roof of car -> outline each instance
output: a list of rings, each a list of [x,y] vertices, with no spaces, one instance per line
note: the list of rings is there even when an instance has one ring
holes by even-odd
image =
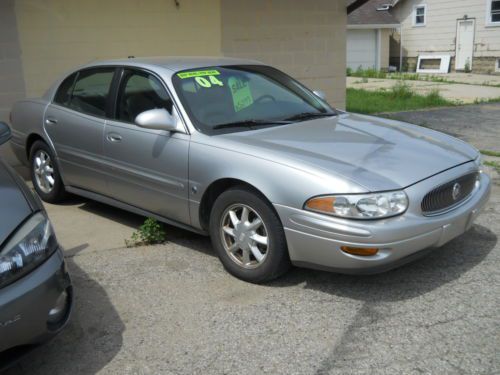
[[[123,59],[105,60],[97,61],[87,64],[87,67],[93,66],[112,65],[136,66],[145,67],[160,67],[168,69],[175,72],[176,71],[199,68],[214,66],[261,64],[260,62],[252,60],[226,57],[208,57],[181,56],[177,57],[134,57]]]

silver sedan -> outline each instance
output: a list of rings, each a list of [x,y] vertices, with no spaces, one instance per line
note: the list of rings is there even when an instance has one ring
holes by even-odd
[[[213,245],[225,268],[235,276],[251,282],[263,282],[283,274],[291,264],[348,273],[379,272],[407,262],[455,238],[469,229],[490,195],[490,178],[482,172],[480,154],[471,146],[450,136],[406,123],[347,113],[330,107],[319,92],[313,92],[281,71],[254,61],[224,58],[150,58],[104,61],[81,67],[64,76],[41,98],[19,101],[12,110],[13,148],[19,159],[31,167],[33,183],[40,197],[47,202],[59,202],[69,192],[211,236]]]

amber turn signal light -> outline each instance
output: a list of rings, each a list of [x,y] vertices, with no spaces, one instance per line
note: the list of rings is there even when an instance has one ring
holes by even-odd
[[[377,248],[365,248],[355,247],[345,246],[341,246],[341,250],[349,254],[361,256],[372,256],[378,253],[379,249]]]
[[[330,197],[319,197],[311,199],[306,203],[306,207],[311,210],[323,212],[334,212],[333,205],[335,202],[335,197],[328,196]]]

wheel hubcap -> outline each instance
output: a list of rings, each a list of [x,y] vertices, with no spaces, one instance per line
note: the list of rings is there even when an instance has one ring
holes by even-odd
[[[237,264],[242,267],[250,269],[258,267],[265,261],[268,253],[268,234],[267,229],[263,221],[257,212],[248,206],[241,204],[235,204],[226,209],[222,216],[221,227],[221,236],[225,250],[231,259]]]
[[[43,192],[47,194],[53,190],[55,182],[54,175],[54,171],[51,159],[49,155],[45,151],[39,150],[35,155],[33,165],[36,183],[39,189]]]

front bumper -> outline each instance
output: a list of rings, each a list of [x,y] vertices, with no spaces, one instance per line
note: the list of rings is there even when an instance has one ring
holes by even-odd
[[[404,214],[396,217],[380,220],[347,220],[280,205],[274,205],[284,225],[290,258],[293,264],[304,267],[327,270],[344,273],[361,274],[381,272],[404,264],[427,253],[426,249],[441,246],[465,232],[470,228],[489,198],[490,192],[490,179],[484,172],[480,176],[480,185],[466,201],[451,211],[441,215],[429,217],[423,215],[420,208],[421,198],[434,187],[440,185],[443,181],[450,180],[470,171],[471,165],[463,165],[430,178],[410,187],[405,190],[410,198],[410,206]],[[375,256],[357,256],[342,252],[340,246],[363,247],[375,247],[381,249]]]
[[[72,292],[71,281],[66,269],[62,250],[58,249],[54,254],[41,265],[30,273],[12,284],[0,289],[0,353],[16,347],[37,345],[49,339],[59,332],[67,323],[72,307]],[[49,322],[49,312],[56,306],[58,298],[66,291],[68,296],[65,310],[60,319],[55,322]]]

